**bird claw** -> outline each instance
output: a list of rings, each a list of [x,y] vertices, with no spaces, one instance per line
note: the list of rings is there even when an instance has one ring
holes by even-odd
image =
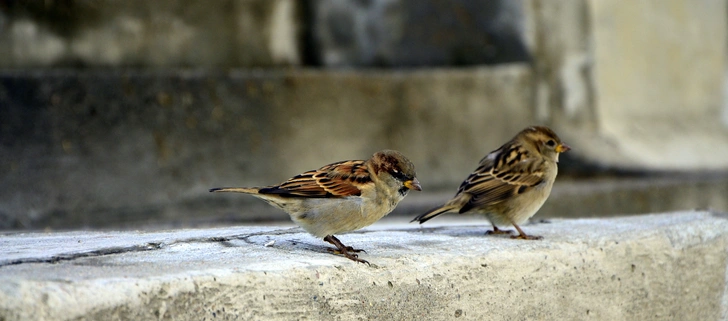
[[[358,258],[358,252],[362,252],[366,253],[366,251],[362,249],[355,249],[352,247],[343,245],[336,237],[332,236],[328,236],[324,238],[324,241],[328,242],[336,246],[336,249],[328,248],[327,250],[335,254],[339,254],[344,256],[349,259],[360,263],[364,263],[370,266],[372,265],[368,261]]]
[[[351,256],[356,258],[359,255],[355,254],[358,251],[353,251],[348,248],[346,248],[346,251],[342,251],[338,249],[327,248],[328,251],[334,253],[332,254],[337,254],[347,256],[347,254]],[[348,253],[350,252],[356,252],[354,253]]]
[[[356,261],[354,262],[364,263],[371,266],[371,264],[367,261],[359,258],[357,253],[350,253],[350,247],[347,247],[345,252],[338,249],[333,249],[329,248],[328,251],[332,252],[334,254],[342,255],[351,260]],[[360,252],[363,250],[360,250],[356,252]]]
[[[363,249],[356,249],[350,246],[347,246],[346,249],[349,252],[353,252],[357,253],[361,252],[368,253]]]
[[[354,254],[354,255],[349,254],[351,255],[344,255],[348,258],[352,260],[357,262],[366,264],[370,266],[372,265],[367,261],[362,259],[357,258],[359,257]]]

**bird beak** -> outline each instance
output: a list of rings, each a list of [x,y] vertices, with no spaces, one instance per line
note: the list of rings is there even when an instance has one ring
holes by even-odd
[[[559,153],[562,153],[570,150],[571,148],[571,147],[567,145],[562,143],[563,144],[558,145],[555,150]]]
[[[417,178],[413,178],[415,179],[405,181],[404,184],[404,186],[411,190],[413,190],[422,191],[421,186]]]

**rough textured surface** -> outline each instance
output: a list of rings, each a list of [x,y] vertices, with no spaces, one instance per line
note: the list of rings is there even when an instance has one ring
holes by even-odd
[[[619,320],[725,320],[728,304],[726,288],[728,225],[727,216],[700,211],[606,219],[553,220],[549,223],[523,226],[531,233],[545,236],[543,241],[526,241],[482,236],[487,226],[442,220],[421,226],[398,223],[376,225],[364,231],[341,236],[344,243],[369,250],[361,256],[374,264],[370,267],[326,253],[325,244],[296,229],[280,227],[240,227],[219,229],[152,232],[85,232],[8,234],[0,238],[0,320],[69,320],[166,319],[183,320],[218,319],[224,320],[249,319],[284,320],[303,318],[330,320],[373,319],[425,320],[459,319]]]

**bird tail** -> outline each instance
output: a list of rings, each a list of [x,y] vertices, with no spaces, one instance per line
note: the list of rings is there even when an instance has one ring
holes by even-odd
[[[439,206],[435,208],[434,208],[427,212],[418,216],[411,221],[410,222],[418,221],[421,224],[441,214],[449,212],[457,209],[457,207],[455,206],[446,204],[446,205]]]
[[[258,194],[260,188],[256,188],[236,187],[223,187],[219,188],[213,188],[208,191],[211,192],[232,192],[250,194]]]

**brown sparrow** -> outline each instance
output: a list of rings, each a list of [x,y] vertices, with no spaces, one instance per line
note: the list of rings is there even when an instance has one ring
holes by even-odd
[[[334,245],[338,249],[331,252],[343,255],[352,260],[368,264],[366,260],[359,259],[356,253],[362,250],[343,245],[334,235],[359,229],[371,225],[392,211],[411,189],[421,191],[421,187],[416,177],[414,165],[400,152],[392,150],[383,150],[376,153],[368,160],[355,160],[343,161],[327,165],[317,170],[312,170],[296,176],[278,185],[265,187],[213,188],[209,192],[236,192],[249,194],[285,211],[290,215],[291,219],[309,233]]]
[[[524,233],[518,225],[530,218],[539,210],[549,196],[558,171],[557,165],[560,153],[570,150],[551,129],[541,126],[535,126],[524,129],[511,140],[499,148],[491,152],[481,160],[477,169],[462,183],[454,197],[443,205],[427,212],[412,220],[421,223],[441,214],[451,212],[462,213],[484,213],[494,228],[485,234],[504,234],[512,232],[498,229],[497,225],[512,224],[520,234],[511,238],[530,239],[540,239],[540,236],[530,236]]]

